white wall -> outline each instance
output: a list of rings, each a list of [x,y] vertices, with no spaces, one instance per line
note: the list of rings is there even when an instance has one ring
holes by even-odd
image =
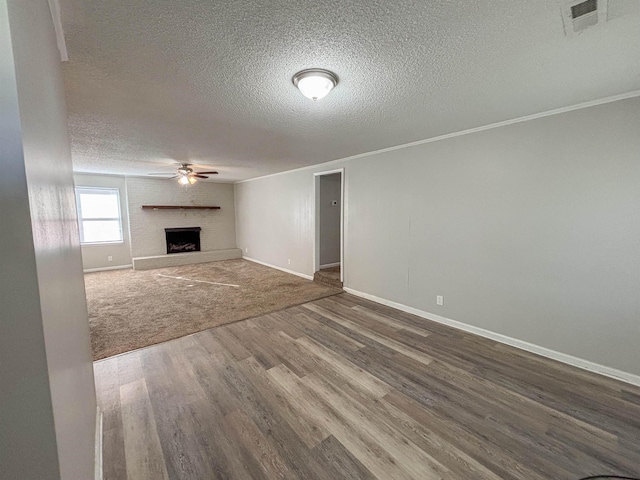
[[[120,266],[127,266],[131,264],[130,242],[126,187],[125,176],[74,174],[74,181],[76,186],[92,187],[115,188],[119,189],[121,220],[122,218],[123,241],[119,243],[95,244],[81,245],[82,254],[83,268],[88,269],[108,268]],[[108,256],[112,256],[112,261],[108,261]]]
[[[1,478],[66,479],[92,479],[94,470],[94,437],[96,406],[89,335],[74,197],[64,95],[52,18],[47,1],[0,0],[0,36],[2,136],[0,148],[3,173],[0,177],[0,238],[2,242],[0,289],[2,316],[0,323],[0,383],[2,387],[0,399],[0,474]]]
[[[319,256],[320,266],[324,265],[328,265],[340,262],[340,231],[341,195],[341,173],[334,173],[336,174],[323,175],[319,177],[320,188],[319,223],[320,232],[319,239]],[[337,204],[333,205],[334,200]]]
[[[345,167],[346,250],[345,255],[345,287],[637,375],[640,374],[640,321],[640,160],[640,98],[633,98],[331,164],[330,168]],[[328,169],[326,165],[236,184],[238,246],[249,251],[245,255],[311,276],[313,240],[313,173]],[[436,294],[445,296],[445,306],[436,306]]]
[[[14,64],[6,0],[0,0],[0,113],[0,161],[3,170],[13,173],[0,175],[0,239],[3,247],[0,251],[0,430],[0,469],[7,478],[55,478],[59,470],[41,313],[25,171]],[[38,462],[33,461],[31,451],[38,451]]]
[[[209,251],[236,248],[234,189],[232,184],[201,182],[185,187],[173,180],[130,177],[126,179],[128,208],[130,224],[132,257],[140,257],[162,255],[166,254],[165,228],[201,226],[201,251]],[[181,205],[220,206],[221,210],[143,210],[141,205]]]

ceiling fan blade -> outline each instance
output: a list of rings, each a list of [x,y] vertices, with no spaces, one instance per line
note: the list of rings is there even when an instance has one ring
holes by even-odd
[[[200,172],[195,172],[198,174],[218,174],[218,172],[216,171],[204,171]]]
[[[145,175],[156,176],[165,176],[172,175],[172,173],[170,172],[165,172],[161,173],[148,173]]]
[[[192,174],[191,176],[198,178],[205,179],[209,178],[208,177],[208,176],[197,174]]]

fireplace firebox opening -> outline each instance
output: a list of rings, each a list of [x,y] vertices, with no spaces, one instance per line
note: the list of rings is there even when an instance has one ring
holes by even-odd
[[[196,252],[201,250],[200,241],[200,227],[188,227],[184,228],[165,228],[166,240],[167,254],[179,253]]]

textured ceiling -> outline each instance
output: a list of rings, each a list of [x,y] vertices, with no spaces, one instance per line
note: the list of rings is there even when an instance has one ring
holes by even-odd
[[[220,0],[62,0],[62,16],[70,62],[63,63],[75,171],[125,174],[170,171],[175,162],[188,162],[220,170],[217,181],[234,181],[336,159],[640,89],[640,0],[616,0],[627,14],[572,37],[565,36],[559,0],[328,0],[322,1]],[[328,68],[337,74],[341,83],[327,97],[315,103],[302,96],[290,82],[294,72],[311,67]]]

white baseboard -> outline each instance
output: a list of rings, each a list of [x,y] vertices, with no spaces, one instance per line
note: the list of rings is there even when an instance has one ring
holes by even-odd
[[[124,269],[128,269],[132,268],[132,264],[127,264],[129,265],[121,265],[115,266],[105,267],[86,269],[83,270],[83,273],[89,273],[103,271],[117,270]]]
[[[633,385],[640,386],[640,376],[605,366],[583,359],[566,354],[487,330],[434,314],[349,288],[342,288],[348,293],[430,320],[477,335],[536,354],[595,373],[616,379]]]
[[[291,274],[304,278],[308,280],[313,280],[312,276],[293,271],[264,262],[248,257],[244,256],[242,258],[249,261],[265,266],[272,268]]]
[[[97,406],[96,417],[95,446],[95,480],[103,480],[103,460],[102,456],[103,448],[102,450],[103,428],[103,418],[101,409]]]
[[[319,266],[320,269],[330,268],[332,267],[339,266],[342,264],[339,262],[334,262],[336,263],[324,264]]]

